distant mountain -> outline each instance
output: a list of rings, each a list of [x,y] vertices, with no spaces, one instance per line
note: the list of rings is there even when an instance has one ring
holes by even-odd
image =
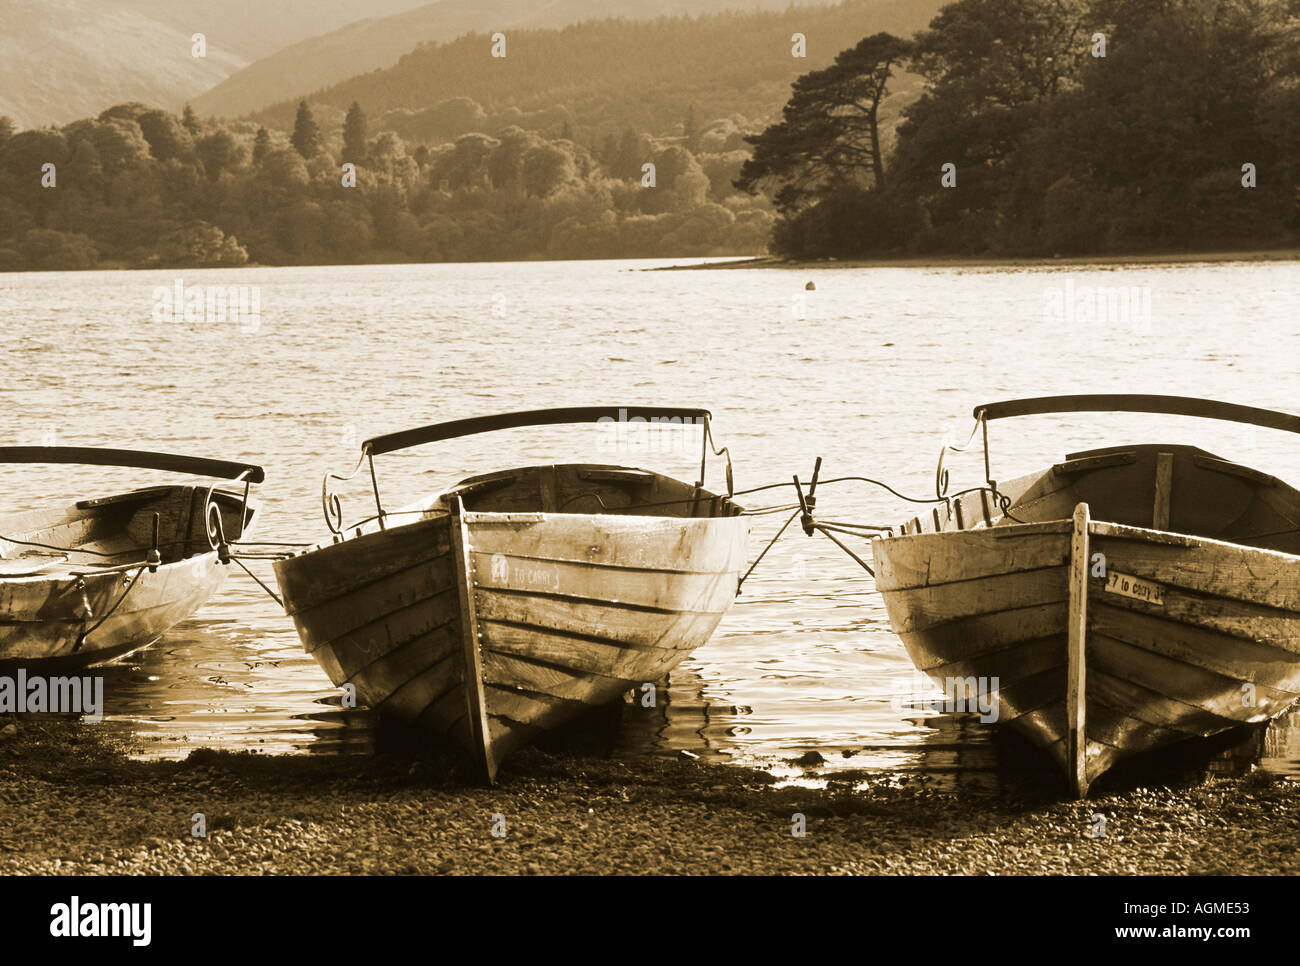
[[[357,18],[359,7],[351,0],[129,0],[0,0],[0,115],[9,115],[23,128],[64,123],[99,112],[115,103],[137,100],[172,110],[265,54]],[[368,0],[366,11],[387,14],[417,6],[422,0]],[[204,33],[208,47],[205,58],[192,57],[192,34]]]
[[[189,36],[196,31],[203,31],[210,43],[227,44],[252,61],[308,38],[328,32],[366,17],[383,17],[425,5],[429,0],[365,0],[364,4],[351,0],[186,0],[109,0],[108,6],[119,4],[132,7],[157,20],[175,27]]]
[[[471,32],[491,33],[499,30],[564,26],[597,17],[643,20],[672,15],[701,14],[733,10],[782,10],[791,6],[790,0],[442,0],[400,14],[363,20],[290,46],[244,68],[192,102],[199,114],[233,117],[251,113],[292,95],[304,95],[366,72],[388,67],[420,43],[449,42]]]
[[[359,101],[374,130],[392,130],[407,141],[437,143],[474,131],[493,134],[513,124],[555,138],[564,130],[591,148],[629,129],[655,136],[684,136],[690,126],[698,132],[724,118],[734,132],[754,131],[775,120],[790,94],[790,83],[801,74],[828,64],[836,54],[877,31],[908,35],[926,26],[946,0],[848,0],[836,6],[787,7],[779,11],[751,11],[649,20],[593,20],[559,29],[507,31],[507,57],[493,59],[489,34],[468,35],[450,43],[421,45],[387,69],[365,73],[309,96],[318,123],[333,131],[351,102]],[[293,97],[250,116],[256,122],[285,131],[292,127],[297,100]],[[895,83],[884,113],[894,118],[898,103],[913,96],[920,79],[904,75]],[[806,57],[792,56],[792,36],[806,37]],[[728,150],[743,146],[735,135]]]

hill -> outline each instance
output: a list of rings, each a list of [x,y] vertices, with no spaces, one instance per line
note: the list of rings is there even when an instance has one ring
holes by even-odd
[[[790,0],[558,0],[442,0],[395,15],[369,18],[292,45],[246,67],[194,100],[194,108],[203,115],[235,117],[262,109],[292,94],[307,94],[363,73],[389,67],[418,44],[449,42],[470,33],[564,26],[597,17],[636,19],[737,10],[784,9]]]
[[[118,102],[139,101],[173,109],[268,53],[320,31],[333,29],[358,16],[352,0],[280,0],[273,5],[257,0],[100,0],[0,0],[0,115],[8,115],[21,127],[62,123],[97,113]],[[371,0],[369,9],[389,13],[415,6],[420,0]],[[204,32],[208,46],[206,58],[193,57],[191,39],[195,32]]]
[[[681,134],[688,115],[708,124],[719,118],[733,119],[737,129],[752,131],[774,119],[789,96],[791,82],[802,73],[828,64],[839,51],[882,29],[903,35],[924,27],[942,4],[939,0],[847,0],[836,6],[789,7],[779,11],[732,12],[695,17],[662,17],[652,21],[603,20],[583,22],[560,30],[518,30],[507,33],[507,57],[493,58],[488,34],[472,34],[446,44],[422,44],[387,69],[360,75],[311,95],[310,100],[322,123],[335,124],[352,101],[359,101],[379,129],[391,129],[409,141],[444,141],[470,131],[493,132],[514,125],[555,135],[567,124],[576,138],[591,146],[628,128],[655,135]],[[291,126],[297,98],[292,98],[252,115],[255,121],[284,130]],[[806,36],[806,57],[792,56],[792,35]],[[904,81],[899,91],[915,87]]]

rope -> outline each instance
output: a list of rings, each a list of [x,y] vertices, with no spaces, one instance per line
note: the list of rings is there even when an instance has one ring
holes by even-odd
[[[849,548],[824,526],[814,523],[814,528],[820,531],[830,539],[855,561],[874,578],[875,576],[874,570],[860,557]]]
[[[152,549],[152,547],[137,547],[115,552],[106,552],[83,548],[53,545],[13,538],[0,534],[0,541],[23,546],[30,546],[53,551],[63,554],[76,553],[102,557],[116,557],[145,550]],[[159,545],[159,549],[166,547],[184,546],[187,541],[173,541],[169,543]]]
[[[101,626],[120,606],[138,583],[140,577],[147,568],[148,564],[141,566],[127,587],[117,601],[93,627],[81,631],[73,648],[73,653],[78,652],[84,644],[87,637]],[[78,582],[82,587],[84,594],[84,582],[79,578]]]
[[[229,558],[237,564],[283,609],[284,605],[280,597],[273,591],[237,557],[233,555]]]
[[[739,594],[744,582],[756,568],[761,561],[780,538],[788,527],[800,514],[800,509],[796,509],[794,513],[789,517],[769,543],[764,548],[747,571],[739,579],[737,587],[737,594]]]

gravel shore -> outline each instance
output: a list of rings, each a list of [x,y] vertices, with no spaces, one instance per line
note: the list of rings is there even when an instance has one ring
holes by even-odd
[[[370,757],[278,757],[198,751],[182,762],[130,761],[99,730],[72,722],[41,720],[0,727],[0,871],[9,874],[774,874],[1295,874],[1300,871],[1300,785],[1256,775],[1189,786],[1139,789],[1083,802],[1058,801],[1046,794],[947,793],[878,776],[843,776],[824,789],[782,788],[764,772],[694,761],[660,760],[631,762],[524,751],[511,758],[496,789],[472,787],[444,760],[387,754]]]

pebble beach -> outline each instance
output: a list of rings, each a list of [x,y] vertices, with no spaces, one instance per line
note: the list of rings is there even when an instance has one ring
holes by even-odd
[[[158,874],[411,874],[426,875],[803,874],[990,875],[1295,874],[1300,871],[1300,786],[1262,773],[1177,785],[1136,788],[1079,802],[1061,800],[1050,792],[945,792],[886,775],[846,774],[827,780],[825,788],[786,787],[765,772],[689,759],[622,760],[526,750],[511,758],[495,788],[475,787],[459,775],[455,762],[412,755],[280,756],[198,750],[182,761],[133,761],[104,732],[68,720],[10,720],[0,727],[0,872],[7,875]]]

